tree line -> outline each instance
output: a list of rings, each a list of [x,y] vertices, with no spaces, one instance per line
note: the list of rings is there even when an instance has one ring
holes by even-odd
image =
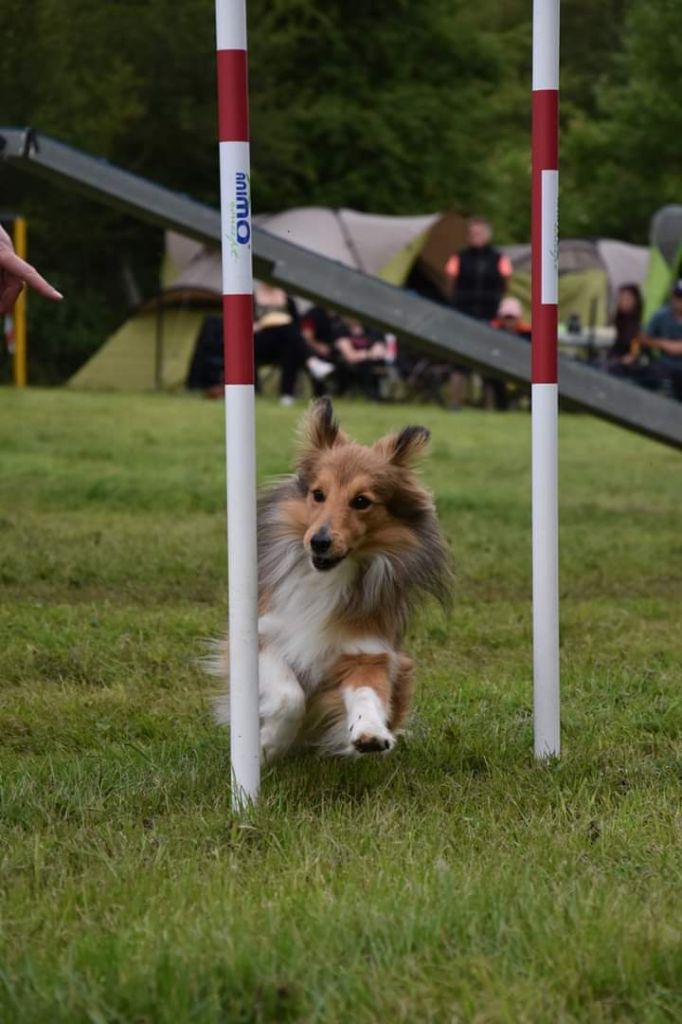
[[[493,221],[499,241],[526,241],[529,236],[531,1],[395,0],[248,0],[253,207],[257,213],[313,203],[389,213],[412,213],[443,209],[483,213]],[[111,0],[6,0],[0,9],[2,122],[27,125],[206,202],[218,204],[213,0]],[[650,216],[661,204],[679,199],[680,112],[676,94],[682,62],[677,36],[680,9],[674,0],[563,0],[561,7],[561,235],[608,236],[644,243]],[[29,312],[34,372],[46,380],[64,379],[123,318],[136,296],[156,293],[163,240],[160,232],[86,200],[3,167],[0,208],[20,211],[29,218],[31,257],[69,299],[56,310],[32,301]]]

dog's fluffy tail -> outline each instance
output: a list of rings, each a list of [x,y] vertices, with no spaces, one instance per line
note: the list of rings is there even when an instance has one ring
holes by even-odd
[[[202,670],[209,675],[219,678],[224,682],[228,679],[229,664],[228,649],[228,640],[224,638],[213,638],[205,640],[205,652],[199,660]],[[226,691],[214,698],[213,703],[214,718],[218,724],[228,725],[230,720],[230,707],[229,682]]]

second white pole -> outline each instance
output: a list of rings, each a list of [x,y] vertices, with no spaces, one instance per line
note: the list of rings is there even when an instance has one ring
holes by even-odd
[[[557,468],[558,386],[557,330],[558,326],[558,176],[559,28],[559,0],[533,0],[532,176],[532,535],[533,591],[534,747],[536,757],[543,758],[560,754],[559,621],[558,579],[558,472]]]

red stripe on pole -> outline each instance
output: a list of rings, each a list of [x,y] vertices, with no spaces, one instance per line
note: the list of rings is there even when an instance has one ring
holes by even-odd
[[[532,383],[557,383],[558,377],[557,340],[558,310],[557,305],[541,304],[534,301],[532,317]]]
[[[558,169],[558,113],[559,95],[558,90],[534,90],[532,94],[532,156],[534,172],[541,169]]]
[[[547,170],[558,170],[558,107],[559,95],[557,90],[535,90],[532,94],[532,352],[532,383],[556,383],[558,378],[557,341],[558,312],[557,304],[542,304],[542,171]]]
[[[224,295],[222,299],[223,307],[224,378],[226,384],[255,384],[254,348],[253,341],[253,300],[251,294],[238,294],[236,295]]]
[[[238,141],[245,142],[249,140],[248,103],[248,83],[247,54],[245,50],[217,50],[218,122],[219,141]]]

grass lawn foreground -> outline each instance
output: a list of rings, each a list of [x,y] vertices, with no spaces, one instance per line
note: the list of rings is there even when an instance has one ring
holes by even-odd
[[[261,803],[245,823],[231,817],[227,736],[212,723],[208,705],[215,685],[195,667],[203,638],[222,631],[226,616],[222,405],[188,397],[96,395],[3,389],[0,407],[0,1020],[5,1024],[206,1024],[265,1021],[506,1023],[682,1021],[682,464],[678,453],[587,417],[565,414],[560,423],[561,602],[563,757],[543,766],[532,759],[530,553],[530,424],[528,415],[337,403],[343,426],[364,441],[410,422],[423,422],[434,434],[423,476],[433,489],[457,566],[457,599],[450,618],[430,607],[413,623],[406,645],[418,662],[418,696],[410,733],[389,757],[345,764],[298,757],[266,771]],[[259,478],[288,471],[299,411],[258,401]]]

